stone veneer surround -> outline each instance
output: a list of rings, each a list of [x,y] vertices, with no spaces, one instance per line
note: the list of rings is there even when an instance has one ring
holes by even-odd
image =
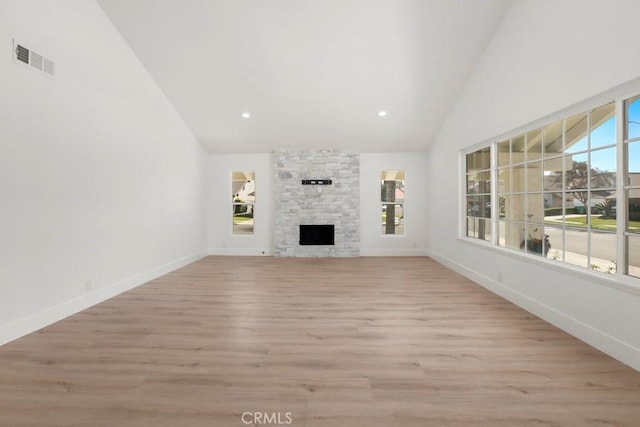
[[[274,252],[276,256],[315,257],[339,257],[360,256],[360,161],[358,152],[337,150],[278,150],[273,153],[274,223]],[[299,224],[335,224],[335,246],[299,246]],[[301,185],[303,179],[333,179],[332,185]]]

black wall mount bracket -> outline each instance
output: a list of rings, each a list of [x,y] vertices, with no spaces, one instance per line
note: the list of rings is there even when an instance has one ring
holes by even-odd
[[[332,185],[332,180],[330,179],[309,179],[305,180],[302,180],[302,185]]]

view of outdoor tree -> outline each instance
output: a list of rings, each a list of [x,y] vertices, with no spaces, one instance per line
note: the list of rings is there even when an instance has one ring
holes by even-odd
[[[614,172],[607,171],[603,171],[597,168],[591,168],[589,171],[588,162],[580,162],[574,160],[572,168],[565,171],[565,186],[567,194],[571,195],[581,202],[585,206],[589,205],[588,201],[589,195],[587,188],[597,189],[604,188],[615,188],[616,182],[616,176]],[[562,181],[562,174],[557,174],[552,177],[552,183],[554,187],[560,188]],[[610,195],[608,191],[602,191],[596,192],[592,191],[593,194],[598,194],[604,196]],[[589,186],[589,178],[592,182]]]

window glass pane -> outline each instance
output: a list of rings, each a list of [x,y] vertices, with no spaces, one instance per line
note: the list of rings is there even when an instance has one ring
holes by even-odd
[[[588,250],[588,234],[585,228],[580,229],[568,228],[565,231],[566,244],[565,253],[565,262],[574,265],[586,268],[588,263],[587,248]],[[569,222],[570,218],[566,221]]]
[[[589,206],[589,195],[587,190],[575,190],[564,194],[566,198],[565,205],[566,209],[565,214],[565,222],[567,226],[574,227],[586,227],[587,221],[587,206]]]
[[[566,119],[565,124],[565,144],[564,152],[571,153],[587,150],[587,134],[588,130],[587,125],[587,114],[583,113]]]
[[[628,241],[628,270],[629,274],[636,277],[640,277],[640,236],[630,236],[627,237]]]
[[[389,170],[381,172],[381,201],[386,202],[398,202],[403,203],[405,199],[405,175],[404,171]]]
[[[631,139],[640,137],[640,95],[630,99],[625,102],[626,112],[626,139]]]
[[[499,218],[502,219],[506,219],[507,217],[507,212],[509,211],[510,207],[510,197],[512,197],[508,194],[499,194],[498,197],[498,210]]]
[[[467,217],[467,236],[483,240],[490,241],[492,240],[492,236],[491,223],[490,219]]]
[[[592,149],[597,147],[615,144],[616,140],[615,103],[611,103],[595,109],[591,112],[590,123],[591,128],[590,141],[590,145]]]
[[[521,193],[525,191],[525,169],[524,165],[520,165],[512,168],[512,192],[517,193]]]
[[[489,169],[490,167],[490,148],[488,147],[469,154],[466,156],[467,164],[467,172]]]
[[[498,166],[505,166],[510,164],[510,140],[505,140],[507,141],[502,141],[497,144],[498,160]]]
[[[589,268],[595,271],[611,274],[615,274],[617,268],[616,261],[616,257],[617,237],[615,233],[592,230],[590,234],[591,244],[591,254]]]
[[[628,226],[627,231],[634,233],[640,233],[640,189],[632,189],[627,191],[628,203]]]
[[[509,236],[509,232],[510,230],[508,226],[508,222],[504,220],[500,220],[498,224],[498,245],[502,247],[506,247]]]
[[[498,193],[506,193],[511,191],[511,169],[509,168],[498,169]]]
[[[490,171],[485,171],[481,172],[477,172],[467,175],[467,193],[470,194],[486,193],[490,193],[491,189],[490,184]],[[392,200],[382,200],[385,201],[394,201]]]
[[[629,173],[629,182],[626,183],[629,185],[640,185],[640,141],[628,143],[628,154],[627,165]]]
[[[590,160],[591,168],[591,188],[615,188],[616,184],[616,167],[617,163],[616,152],[616,147],[609,148],[592,151]]]
[[[466,234],[467,237],[478,238],[479,234],[479,218],[470,217],[466,217],[467,221]]]
[[[531,131],[526,134],[526,149],[527,153],[526,157],[527,161],[537,160],[542,157],[542,129],[537,129],[532,131]]]
[[[567,159],[570,157],[555,157],[557,158],[548,159],[543,162],[543,187],[545,191],[562,191],[562,177],[563,159]]]
[[[522,242],[524,241],[525,231],[525,225],[522,223],[516,222],[508,223],[508,232],[507,247],[511,249],[524,250],[522,246]]]
[[[492,241],[492,234],[493,236],[492,228],[492,224],[491,219],[480,219],[480,221],[484,222],[484,236],[484,240],[488,241]],[[478,238],[483,238],[480,234]]]
[[[525,222],[532,223],[541,224],[543,220],[544,199],[542,193],[535,193],[533,194],[527,194],[526,198],[527,202],[527,210]]]
[[[233,234],[250,235],[254,233],[254,205],[242,204],[233,204]]]
[[[544,231],[548,238],[548,243],[547,258],[559,261],[563,261],[564,257],[564,247],[563,243],[564,229],[557,227],[550,227],[545,225]]]
[[[597,191],[592,193],[591,207],[591,225],[592,229],[600,230],[604,231],[615,232],[617,224],[616,219],[616,203],[615,192],[599,192]]]
[[[563,131],[563,121],[559,121],[549,125],[544,128],[544,147],[545,157],[551,157],[563,152],[563,147],[562,135]]]
[[[588,188],[588,156],[586,152],[578,155],[568,156],[565,165],[567,168],[565,172],[565,187],[567,191],[574,191]]]
[[[525,196],[521,194],[511,195],[511,201],[510,210],[507,214],[507,218],[514,221],[525,222]]]
[[[467,197],[467,215],[471,217],[491,218],[491,210],[490,195],[486,195],[476,195]]]
[[[542,161],[534,161],[536,162],[527,163],[526,167],[527,171],[526,184],[526,192],[541,192],[543,188],[543,166]]]
[[[255,203],[255,174],[252,172],[232,172],[232,201],[235,203]]]
[[[400,204],[382,204],[382,234],[393,235],[393,234],[400,235],[404,233],[404,205]]]
[[[563,203],[563,194],[559,192],[555,192],[551,193],[543,193],[544,201],[544,221],[546,225],[562,225],[564,219],[562,201]]]
[[[526,227],[526,234],[527,238],[522,240],[520,247],[530,253],[546,257],[549,249],[549,242],[543,232],[543,226],[540,224],[528,224]]]
[[[511,139],[511,147],[512,155],[511,159],[513,164],[521,163],[525,160],[524,156],[525,150],[525,135],[520,135]]]

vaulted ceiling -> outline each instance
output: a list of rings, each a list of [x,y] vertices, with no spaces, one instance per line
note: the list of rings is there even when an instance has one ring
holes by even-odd
[[[107,15],[207,151],[211,153],[260,153],[282,148],[327,148],[356,149],[363,152],[423,151],[434,138],[483,51],[510,5],[511,0],[97,0]]]

